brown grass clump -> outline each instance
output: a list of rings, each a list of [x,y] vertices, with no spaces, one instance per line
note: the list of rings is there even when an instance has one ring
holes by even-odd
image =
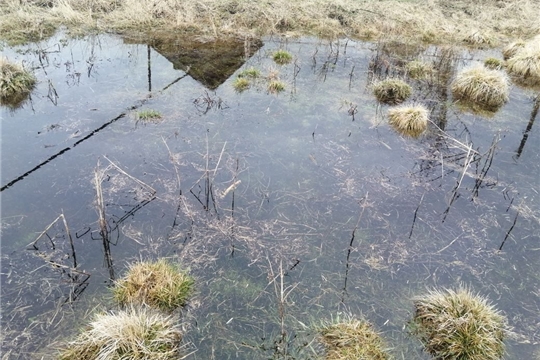
[[[412,87],[402,80],[398,79],[386,79],[373,84],[373,90],[374,94],[379,102],[390,104],[398,104],[404,101],[411,95],[412,91]]]
[[[114,297],[119,303],[124,304],[141,303],[167,311],[171,311],[186,304],[188,298],[191,294],[194,281],[186,272],[180,270],[174,265],[164,260],[160,260],[156,262],[143,262],[132,265],[125,276],[117,281],[116,285],[113,290]]]
[[[130,308],[126,310],[101,314],[98,314],[85,331],[74,340],[65,345],[61,350],[59,356],[59,360],[93,360],[97,359],[108,360],[122,359],[127,360],[170,360],[179,358],[180,342],[182,335],[174,319],[169,316],[144,307],[142,308]]]
[[[450,290],[439,291],[433,290],[427,294],[414,299],[416,310],[414,321],[416,327],[415,331],[425,346],[426,351],[438,359],[496,360],[501,358],[504,353],[504,346],[503,339],[506,320],[485,298],[471,293],[468,289],[461,288],[456,291]]]
[[[6,58],[0,57],[0,104],[6,106],[13,108],[19,107],[28,97],[35,86],[37,80],[35,76],[30,72],[26,70],[20,65],[9,62]]]
[[[509,58],[506,63],[507,71],[521,84],[533,86],[540,85],[540,35],[534,39],[526,43],[523,47],[516,51],[514,55]]]
[[[507,76],[501,71],[487,69],[482,66],[474,66],[461,71],[451,85],[453,95],[455,100],[461,100],[466,104],[470,104],[484,110],[495,111],[508,100],[509,92],[509,81]]]
[[[525,46],[525,41],[524,41],[520,39],[508,45],[503,49],[503,60],[507,60],[515,55],[517,51],[518,51]]]
[[[493,46],[495,44],[495,40],[490,36],[478,31],[476,31],[467,36],[464,40],[464,42],[472,46],[478,47],[480,48]]]
[[[399,107],[389,109],[388,112],[389,124],[402,135],[413,137],[418,137],[426,131],[429,117],[428,116],[429,112],[423,105],[409,106],[403,105]]]
[[[285,83],[279,80],[271,80],[269,83],[267,88],[269,93],[277,94],[285,90]]]
[[[366,360],[385,360],[389,359],[389,355],[384,351],[384,344],[381,337],[372,327],[367,321],[362,321],[350,318],[342,322],[338,322],[325,325],[320,330],[322,337],[322,341],[326,348],[326,360],[355,360],[359,359]]]

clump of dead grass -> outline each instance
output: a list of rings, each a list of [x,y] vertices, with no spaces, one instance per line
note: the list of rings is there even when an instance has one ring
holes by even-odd
[[[325,359],[330,360],[354,360],[358,359],[371,360],[384,360],[389,359],[389,355],[385,351],[385,345],[380,335],[373,328],[369,322],[359,320],[352,318],[342,321],[334,322],[322,326],[319,330],[322,336],[322,342],[326,348],[326,354]]]
[[[290,63],[292,60],[292,55],[288,52],[286,50],[280,49],[273,53],[272,57],[274,61],[275,62],[280,65],[284,65]]]
[[[525,46],[525,41],[524,41],[520,39],[518,40],[513,42],[506,46],[503,50],[503,59],[506,60],[514,56],[516,53],[518,51]]]
[[[412,93],[412,87],[402,80],[389,78],[378,82],[373,85],[373,90],[374,94],[378,101],[383,103],[390,104],[398,104],[406,100]]]
[[[238,77],[234,80],[233,85],[234,89],[238,92],[242,92],[248,89],[250,86],[251,85],[248,79],[244,77]]]
[[[503,341],[506,320],[484,297],[472,294],[470,290],[461,288],[456,291],[450,290],[439,291],[435,290],[414,299],[416,310],[414,318],[415,331],[424,345],[427,352],[439,359],[495,360],[501,358],[505,349]]]
[[[425,78],[433,72],[433,68],[431,64],[416,60],[408,62],[405,66],[408,76],[412,78],[417,80]]]
[[[527,43],[516,51],[506,62],[507,71],[521,84],[533,86],[540,85],[540,36],[538,36]]]
[[[65,360],[124,359],[128,360],[170,360],[179,358],[180,342],[182,334],[174,318],[145,307],[137,307],[119,311],[98,314],[85,331],[72,341],[64,345],[60,351],[59,360]]]
[[[181,270],[175,265],[165,260],[161,259],[156,262],[142,262],[132,265],[125,276],[116,282],[116,286],[113,289],[114,298],[121,304],[144,304],[167,311],[171,311],[181,306],[184,306],[192,292],[194,281],[186,272]]]
[[[508,101],[509,91],[509,82],[508,78],[503,72],[495,70],[488,69],[482,66],[474,66],[463,70],[457,75],[451,86],[454,99],[462,101],[466,104],[478,107],[484,110],[495,111],[506,102]]]
[[[422,105],[409,106],[407,105],[403,105],[388,110],[389,124],[398,132],[403,135],[416,138],[425,132],[427,128],[429,117],[429,111]]]
[[[479,31],[474,31],[466,37],[465,37],[463,41],[469,45],[480,48],[493,46],[495,43],[495,39],[491,36],[485,33],[483,33]]]
[[[33,73],[26,70],[20,65],[10,62],[5,57],[0,57],[0,104],[14,108],[20,106],[28,97],[31,92],[34,88],[37,80]]]
[[[269,93],[277,94],[285,90],[285,83],[277,79],[270,81],[267,88]]]

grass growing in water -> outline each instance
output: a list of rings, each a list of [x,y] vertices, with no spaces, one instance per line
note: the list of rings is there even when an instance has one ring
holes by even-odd
[[[433,72],[433,69],[430,64],[420,61],[415,60],[410,62],[405,65],[405,68],[409,77],[413,78],[414,79],[423,79]]]
[[[504,352],[504,345],[503,341],[505,324],[505,319],[486,299],[472,293],[467,289],[461,288],[456,291],[450,290],[439,291],[434,290],[425,295],[415,298],[414,302],[416,309],[414,320],[416,331],[424,345],[426,350],[438,359],[489,360],[500,359]]]
[[[390,104],[398,104],[402,102],[408,98],[412,94],[412,87],[402,80],[398,79],[386,79],[373,84],[373,90],[374,94],[379,102]]]
[[[125,310],[101,314],[97,315],[88,328],[75,339],[64,346],[59,355],[59,360],[80,360],[109,359],[144,360],[148,359],[159,360],[177,359],[179,355],[180,343],[182,336],[181,332],[172,316],[168,316],[150,309],[144,308],[129,308]]]
[[[37,80],[33,74],[25,69],[20,65],[9,62],[6,58],[0,57],[0,104],[15,108],[27,99],[29,95],[35,86]]]
[[[354,360],[358,359],[369,360],[385,360],[390,358],[384,350],[384,344],[380,336],[367,321],[362,321],[351,318],[344,321],[324,325],[320,330],[322,337],[322,341],[327,350],[325,359],[330,360]]]
[[[411,106],[404,105],[399,107],[389,109],[388,112],[389,124],[402,135],[413,137],[417,137],[424,133],[427,128],[428,120],[428,111],[423,105]]]
[[[285,90],[285,85],[282,81],[278,80],[271,80],[268,85],[268,91],[271,93],[279,93]]]
[[[239,79],[240,78],[253,78],[253,79],[261,77],[260,76],[260,71],[257,69],[253,67],[250,68],[242,71],[238,74]]]
[[[484,60],[484,66],[489,69],[496,70],[501,70],[503,67],[503,61],[500,60],[496,58],[491,57]]]
[[[137,119],[143,121],[148,121],[157,120],[162,118],[162,116],[160,112],[152,109],[146,109],[139,111],[136,115]]]
[[[238,77],[234,80],[233,85],[234,89],[238,92],[242,92],[249,88],[250,87],[250,83],[249,80],[243,77]]]
[[[292,60],[292,55],[288,52],[284,50],[280,49],[273,53],[272,57],[274,61],[275,62],[280,65],[289,64]]]
[[[474,66],[461,71],[451,85],[453,95],[455,100],[462,100],[467,104],[478,107],[484,110],[495,111],[508,100],[509,92],[509,83],[508,78],[503,72],[495,70],[487,69],[482,66]]]
[[[121,304],[141,303],[167,311],[171,311],[186,304],[188,298],[191,294],[194,281],[186,272],[180,270],[174,265],[164,260],[160,260],[156,262],[142,262],[132,265],[125,276],[117,281],[116,285],[113,290],[114,298]]]
[[[540,85],[540,36],[537,36],[536,38],[530,41],[516,51],[514,55],[507,60],[506,64],[508,72],[516,78],[518,82],[526,85],[535,86]]]

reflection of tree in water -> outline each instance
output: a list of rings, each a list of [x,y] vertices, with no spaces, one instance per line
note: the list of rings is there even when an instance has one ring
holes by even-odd
[[[520,144],[516,152],[515,158],[517,161],[521,155],[524,147],[527,141],[529,134],[532,129],[532,127],[537,116],[540,105],[540,93],[536,95],[531,113],[530,119],[526,129],[523,134],[523,136]]]

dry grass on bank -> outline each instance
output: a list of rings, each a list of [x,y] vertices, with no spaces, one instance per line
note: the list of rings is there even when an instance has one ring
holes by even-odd
[[[14,108],[16,108],[22,104],[28,97],[31,92],[34,88],[37,80],[33,73],[24,69],[22,66],[12,63],[5,58],[0,57],[0,104]]]
[[[445,43],[477,43],[479,38],[483,46],[488,38],[488,45],[495,45],[502,39],[522,37],[528,38],[540,33],[540,25],[537,18],[538,10],[536,0],[482,0],[478,1],[460,0],[403,1],[399,0],[336,0],[331,2],[324,0],[272,0],[261,2],[246,0],[202,0],[198,1],[174,0],[6,0],[0,2],[0,35],[13,43],[47,37],[61,24],[73,31],[87,31],[91,29],[122,31],[146,31],[150,29],[172,30],[217,36],[229,35],[306,34],[331,37],[344,36],[372,39],[393,34],[412,40]]]
[[[532,40],[524,44],[513,53],[506,62],[506,66],[509,73],[521,84],[529,86],[536,86],[540,85],[540,35]]]

